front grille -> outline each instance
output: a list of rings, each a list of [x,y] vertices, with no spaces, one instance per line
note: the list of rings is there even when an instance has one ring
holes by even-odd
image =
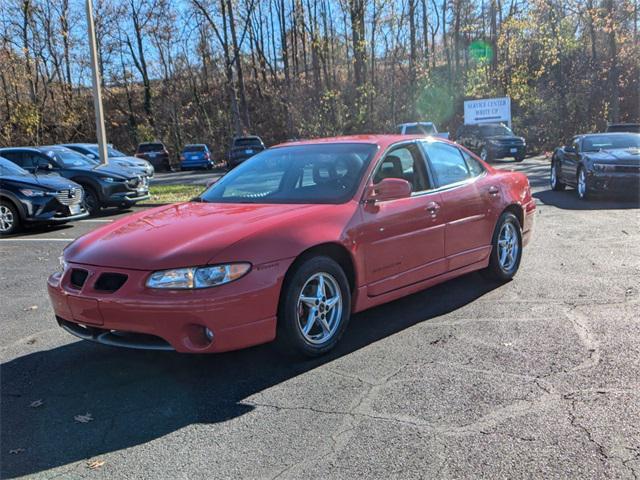
[[[82,288],[88,276],[88,271],[81,269],[77,269],[73,268],[71,272],[70,278],[70,282],[72,286],[78,289]]]
[[[140,189],[147,188],[149,184],[149,181],[147,176],[141,176],[127,180],[127,186],[132,189]]]
[[[67,206],[75,205],[81,202],[83,197],[81,188],[73,188],[69,189],[61,190],[55,193],[55,196],[60,203]]]
[[[94,286],[96,290],[108,292],[112,293],[116,291],[123,286],[126,281],[128,277],[127,275],[118,273],[102,273],[99,277]]]
[[[615,165],[615,172],[622,173],[629,173],[636,174],[640,173],[640,166],[626,165]]]

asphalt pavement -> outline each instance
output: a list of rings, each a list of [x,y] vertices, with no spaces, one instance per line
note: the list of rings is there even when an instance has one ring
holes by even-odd
[[[221,355],[197,356],[109,348],[76,339],[56,326],[44,286],[65,243],[122,215],[107,215],[51,230],[37,230],[0,242],[0,286],[2,293],[0,351],[1,421],[0,472],[3,478],[150,478],[185,479],[212,478],[367,478],[639,478],[640,472],[640,212],[638,202],[615,200],[578,201],[575,191],[555,192],[547,190],[548,161],[536,157],[519,164],[500,162],[498,166],[528,173],[538,202],[535,231],[515,280],[503,285],[487,283],[479,274],[471,274],[355,316],[336,351],[320,359],[296,362],[279,354],[272,344]]]

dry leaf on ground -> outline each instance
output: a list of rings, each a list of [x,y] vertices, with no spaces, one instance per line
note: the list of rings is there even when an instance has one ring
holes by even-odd
[[[42,406],[44,403],[41,398],[30,403],[30,407],[32,408],[36,408]]]
[[[95,469],[99,468],[105,464],[105,461],[103,460],[98,460],[100,459],[88,462],[87,463],[87,467],[90,469]]]
[[[92,414],[91,413],[87,413],[83,415],[76,415],[74,418],[75,421],[82,423],[87,423],[93,420]]]

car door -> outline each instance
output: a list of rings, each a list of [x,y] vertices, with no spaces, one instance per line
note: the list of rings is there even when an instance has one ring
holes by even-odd
[[[421,144],[426,154],[429,166],[442,200],[442,218],[445,223],[445,257],[447,261],[447,270],[454,270],[484,260],[490,253],[493,230],[500,211],[501,195],[499,184],[495,181],[493,176],[488,175],[484,166],[467,152],[451,144],[435,141],[423,141]]]
[[[439,193],[432,191],[433,182],[429,179],[424,158],[416,141],[395,146],[386,153],[377,164],[370,182],[375,184],[386,178],[399,178],[407,180],[411,184],[412,192],[411,197],[361,205],[362,222],[358,236],[364,253],[366,283],[368,296],[377,296],[445,272],[444,251],[444,225],[440,211],[441,198]]]
[[[563,155],[562,168],[562,176],[565,182],[571,185],[576,185],[577,173],[580,157],[581,137],[574,137],[570,145],[575,150],[570,152],[565,151]]]

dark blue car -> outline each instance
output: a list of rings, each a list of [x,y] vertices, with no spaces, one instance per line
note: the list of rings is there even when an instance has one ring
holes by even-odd
[[[214,164],[209,148],[206,144],[191,144],[184,147],[180,155],[181,164],[180,165],[181,170],[196,169],[209,169],[213,168]]]
[[[58,224],[85,217],[90,215],[83,202],[83,189],[79,184],[57,175],[33,175],[10,161],[0,157],[0,236],[15,233],[24,225],[37,223]]]

